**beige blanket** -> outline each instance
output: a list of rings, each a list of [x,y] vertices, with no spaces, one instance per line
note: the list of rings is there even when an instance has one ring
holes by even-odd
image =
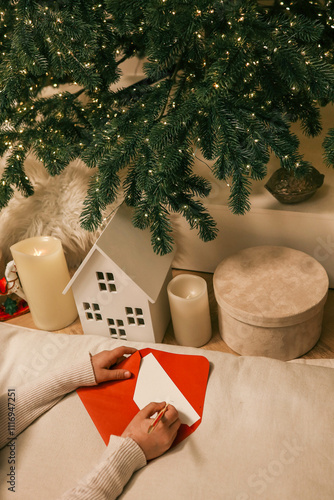
[[[148,346],[178,353],[200,354],[207,357],[211,365],[202,423],[194,433],[179,445],[135,474],[121,497],[127,500],[189,500],[258,500],[332,500],[334,496],[334,365],[333,360],[322,360],[322,366],[291,362],[287,363],[266,358],[242,357],[211,351],[166,345],[130,344],[140,348]],[[0,499],[50,500],[55,499],[92,468],[106,447],[76,393],[70,394],[34,423],[17,438],[15,446],[16,460],[16,494],[8,492],[7,475],[9,471],[9,447],[0,451]],[[48,370],[64,366],[81,353],[89,350],[93,353],[120,345],[119,341],[97,336],[71,336],[30,330],[0,323],[0,393],[40,376]]]

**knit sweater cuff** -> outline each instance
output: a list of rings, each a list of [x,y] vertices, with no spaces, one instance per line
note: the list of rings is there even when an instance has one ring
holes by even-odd
[[[66,492],[61,498],[61,500],[113,500],[117,498],[123,490],[124,486],[129,480],[135,471],[145,466],[147,462],[143,452],[136,442],[129,438],[111,436],[108,446],[102,457],[101,461],[95,469],[78,483],[73,489]]]
[[[106,493],[106,498],[115,498],[120,495],[123,490],[124,486],[129,480],[135,471],[145,466],[147,462],[144,454],[142,450],[136,442],[130,438],[124,438],[111,435],[109,443],[106,452],[110,455],[104,460],[105,466],[100,472],[99,481],[102,491]]]
[[[127,438],[111,435],[109,441],[107,448],[102,457],[107,460],[110,455],[114,453],[114,450],[121,441],[122,443],[122,461],[118,463],[121,463],[123,460],[127,466],[131,463],[132,472],[133,472],[145,466],[147,463],[145,455],[140,446],[131,438]],[[127,459],[124,455],[128,455]]]

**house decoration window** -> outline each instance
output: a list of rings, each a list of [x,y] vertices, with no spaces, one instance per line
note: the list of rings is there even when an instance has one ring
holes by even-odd
[[[124,328],[124,321],[120,319],[118,319],[108,318],[107,321],[110,335],[112,338],[126,340],[126,332]]]
[[[104,272],[99,271],[95,273],[97,278],[99,289],[101,291],[108,291],[116,294],[117,290],[114,275],[113,273],[109,272],[104,273]]]
[[[125,309],[128,325],[133,325],[144,326],[145,324],[143,312],[142,308],[139,308],[125,307]]]
[[[101,321],[102,317],[99,304],[95,303],[91,303],[85,302],[83,304],[83,308],[85,312],[86,319],[88,320],[92,320]]]

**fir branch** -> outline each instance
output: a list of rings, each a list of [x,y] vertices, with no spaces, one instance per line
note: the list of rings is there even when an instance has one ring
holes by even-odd
[[[14,191],[12,187],[7,183],[6,178],[4,175],[0,180],[0,209],[2,209],[6,207],[13,196],[14,195]]]
[[[172,235],[172,227],[168,216],[168,212],[165,207],[159,204],[150,208],[150,213],[149,218],[153,221],[150,227],[151,233],[151,241],[153,249],[157,254],[163,255],[169,253],[173,250],[173,245],[174,241]]]
[[[237,215],[242,215],[251,209],[250,205],[249,198],[251,188],[251,184],[249,179],[242,172],[234,171],[232,178],[233,182],[231,186],[230,194],[229,199],[229,206],[232,212]]]
[[[328,132],[323,142],[324,154],[324,158],[325,162],[328,167],[334,167],[334,128],[333,128],[328,131]]]
[[[20,190],[22,194],[26,197],[31,196],[34,192],[33,186],[26,175],[23,166],[28,152],[21,143],[19,147],[13,148],[12,153],[8,157],[6,161],[6,167],[3,174],[3,181],[6,185],[10,185],[14,186]],[[5,190],[5,196],[9,196],[10,192],[9,190]]]
[[[211,241],[217,237],[217,230],[216,223],[207,211],[201,202],[194,200],[189,196],[184,194],[176,197],[174,196],[170,201],[171,210],[180,213],[187,221],[191,229],[197,229],[199,238],[206,242]]]
[[[200,148],[204,160],[213,160],[212,174],[231,185],[229,204],[232,211],[241,214],[249,210],[250,181],[264,178],[270,153],[274,153],[284,168],[302,177],[310,166],[299,151],[299,141],[290,128],[291,122],[300,121],[303,133],[314,136],[322,130],[319,107],[334,101],[334,49],[332,21],[334,14],[333,2],[274,0],[270,6],[254,0],[239,0],[231,2],[192,0],[131,0],[127,2],[83,0],[44,2],[27,0],[11,3],[1,0],[0,44],[2,58],[0,65],[0,155],[8,154],[8,163],[0,185],[1,206],[6,206],[16,187],[28,196],[33,190],[24,172],[24,157],[31,150],[42,161],[51,175],[59,174],[74,158],[79,158],[96,171],[91,180],[81,217],[84,226],[93,230],[102,222],[102,211],[123,190],[126,203],[135,206],[137,226],[150,228],[155,252],[166,253],[172,246],[169,212],[179,212],[205,241],[216,235],[214,223],[198,198],[205,198],[210,192],[209,182],[194,173],[194,149]],[[127,88],[110,89],[110,85],[118,81],[122,62],[133,56],[146,57],[145,78]],[[323,144],[326,164],[333,165],[333,134],[330,130]],[[60,91],[62,83],[73,83],[73,95]],[[43,98],[45,87],[51,87],[55,95]],[[82,87],[77,93],[74,81]]]
[[[89,231],[93,231],[101,225],[103,218],[101,208],[101,202],[100,198],[98,194],[98,181],[95,175],[93,175],[90,180],[89,186],[86,197],[83,203],[84,207],[80,215],[80,221],[83,228]]]

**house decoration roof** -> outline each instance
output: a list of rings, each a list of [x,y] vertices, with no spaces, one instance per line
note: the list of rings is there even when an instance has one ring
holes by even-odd
[[[63,293],[66,293],[73,284],[89,260],[93,252],[97,250],[113,261],[147,296],[151,302],[155,302],[157,299],[174,257],[174,253],[161,256],[154,252],[151,243],[151,235],[149,229],[142,230],[134,227],[131,221],[133,213],[133,209],[122,204],[99,237],[66,287]]]

